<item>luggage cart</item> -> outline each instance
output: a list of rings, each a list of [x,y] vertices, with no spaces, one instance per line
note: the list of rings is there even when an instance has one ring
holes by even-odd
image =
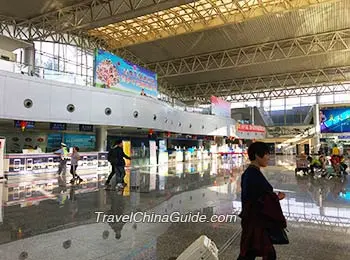
[[[302,156],[297,156],[296,158],[296,162],[295,175],[299,174],[297,173],[301,171],[302,171],[304,175],[306,175],[308,174],[310,169],[309,164],[309,162],[306,157]]]

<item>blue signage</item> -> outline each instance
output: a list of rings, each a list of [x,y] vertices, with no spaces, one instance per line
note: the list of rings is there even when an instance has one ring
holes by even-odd
[[[50,123],[50,130],[63,131],[67,129],[67,124],[65,123]]]
[[[35,126],[35,122],[31,121],[25,121],[19,120],[15,120],[14,123],[14,127],[17,128],[21,128],[21,122],[25,122],[26,124],[25,128],[28,129],[33,129]]]
[[[117,91],[133,93],[140,95],[143,90],[146,95],[150,96],[157,97],[158,93],[157,86],[157,74],[137,65],[136,65],[108,52],[101,50],[95,50],[94,84],[96,87],[112,89]]]
[[[338,136],[338,139],[350,139],[350,136]]]
[[[86,125],[80,124],[79,127],[79,131],[84,132],[93,132],[93,125]]]
[[[320,121],[321,133],[343,133],[350,132],[350,107],[348,108],[332,108],[324,109],[320,110]]]

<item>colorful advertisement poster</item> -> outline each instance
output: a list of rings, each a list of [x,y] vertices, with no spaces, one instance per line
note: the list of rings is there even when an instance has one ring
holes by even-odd
[[[346,108],[333,108],[321,109],[320,112],[320,121],[321,133],[343,133],[350,132],[350,107]]]
[[[131,63],[115,55],[105,51],[97,49],[95,52],[94,81],[95,88],[96,87],[111,89],[140,95],[143,89],[146,95],[150,96],[157,97],[158,93],[157,80],[157,74],[139,66]]]
[[[77,146],[82,151],[95,151],[96,139],[95,135],[74,134],[65,134],[64,137],[64,143],[70,148]]]
[[[211,100],[212,114],[215,115],[225,117],[231,117],[231,103],[225,101],[217,97],[213,96],[212,95]]]

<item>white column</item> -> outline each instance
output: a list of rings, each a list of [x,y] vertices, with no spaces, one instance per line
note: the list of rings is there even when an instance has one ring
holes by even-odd
[[[106,151],[107,149],[107,138],[108,134],[107,129],[106,127],[98,127],[96,130],[96,147],[98,152]]]
[[[314,142],[314,152],[317,154],[320,148],[320,135],[321,137],[320,128],[320,115],[319,100],[319,96],[317,93],[316,98],[316,103],[314,106],[314,125],[315,129]]]
[[[31,75],[31,73],[34,73],[35,61],[35,51],[34,44],[32,47],[28,47],[24,49],[24,63],[27,67],[28,65],[28,74]]]
[[[4,171],[5,171],[4,162],[5,158],[4,160],[5,153],[6,143],[5,144],[6,139],[2,137],[0,137],[0,181],[4,179],[5,176]]]

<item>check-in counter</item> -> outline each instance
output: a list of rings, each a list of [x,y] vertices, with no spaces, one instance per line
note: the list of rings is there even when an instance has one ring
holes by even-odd
[[[55,154],[49,153],[27,153],[25,154],[7,154],[5,157],[6,162],[5,165],[7,166],[5,170],[5,174],[10,178],[12,176],[29,174],[29,173],[33,174],[58,172],[58,169],[60,160],[60,156]],[[81,159],[78,163],[78,169],[81,170],[96,170],[96,171],[108,169],[109,165],[106,152],[90,152],[88,153],[80,153]],[[68,160],[67,165],[67,172],[70,167],[70,160]]]

